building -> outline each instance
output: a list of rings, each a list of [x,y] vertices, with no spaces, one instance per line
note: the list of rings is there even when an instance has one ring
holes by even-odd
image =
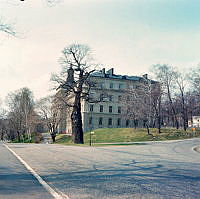
[[[200,116],[193,116],[191,121],[190,119],[188,122],[188,126],[191,127],[200,127]]]
[[[154,81],[148,79],[147,74],[141,77],[136,76],[118,75],[114,74],[114,69],[112,68],[107,71],[103,68],[100,72],[94,72],[90,77],[90,81],[95,82],[95,87],[92,87],[90,91],[90,98],[94,99],[95,103],[84,100],[83,99],[81,103],[82,113],[83,131],[85,132],[89,131],[93,129],[102,128],[115,128],[134,127],[134,121],[132,119],[125,117],[124,110],[124,96],[126,96],[128,101],[129,96],[125,94],[127,94],[127,90],[134,89],[139,89],[141,86],[141,84],[146,84],[154,82]],[[69,115],[67,118],[66,132],[71,135],[71,119]]]

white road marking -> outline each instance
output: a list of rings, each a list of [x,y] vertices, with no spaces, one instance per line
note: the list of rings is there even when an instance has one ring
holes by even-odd
[[[48,192],[56,199],[71,199],[68,196],[59,191],[59,193],[57,192],[46,183],[32,168],[18,155],[11,149],[5,144],[3,144],[12,154],[13,152],[13,156],[14,154],[20,162],[24,165],[39,182],[47,191]]]

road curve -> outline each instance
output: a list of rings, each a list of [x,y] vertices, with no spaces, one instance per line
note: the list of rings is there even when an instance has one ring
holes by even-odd
[[[69,196],[70,199],[142,199],[199,199],[200,193],[200,154],[194,151],[193,147],[200,145],[200,138],[190,140],[163,142],[148,142],[127,146],[91,147],[80,147],[56,145],[34,144],[9,144],[9,147],[13,150],[29,164],[50,186],[63,193]]]

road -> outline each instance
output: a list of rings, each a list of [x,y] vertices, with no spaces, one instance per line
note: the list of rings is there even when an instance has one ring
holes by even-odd
[[[71,199],[171,199],[200,199],[200,154],[192,150],[193,147],[200,145],[200,138],[190,140],[166,142],[155,142],[143,143],[127,146],[89,147],[80,147],[44,144],[7,144],[14,151],[36,171],[42,178],[46,182],[55,190],[66,195]],[[45,191],[21,164],[4,146],[0,145],[0,155],[1,159],[0,166],[0,199],[15,198],[22,194],[22,198],[34,198],[34,194],[32,197],[27,197],[26,194],[36,193],[41,194],[41,198],[50,198]]]
[[[15,156],[8,151],[1,143],[0,146],[0,199],[21,199],[25,198],[30,199],[44,199],[49,198],[49,199],[53,198],[38,182],[22,164],[17,160]]]

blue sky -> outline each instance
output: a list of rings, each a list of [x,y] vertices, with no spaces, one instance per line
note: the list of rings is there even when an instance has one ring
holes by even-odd
[[[0,81],[1,85],[5,85],[3,90],[0,95],[2,97],[6,96],[8,92],[18,89],[24,86],[29,87],[37,98],[44,96],[50,88],[49,80],[52,72],[59,71],[58,57],[60,57],[62,49],[69,44],[75,42],[86,44],[90,46],[98,62],[107,68],[114,67],[117,74],[141,75],[148,72],[148,68],[153,64],[164,63],[173,65],[181,68],[185,67],[188,68],[197,65],[200,61],[200,0],[94,0],[61,0],[56,6],[48,7],[44,0],[25,0],[23,3],[18,0],[1,0],[0,9],[0,16],[9,23],[14,23],[17,30],[21,38],[12,38],[0,33],[0,40],[1,68]]]

